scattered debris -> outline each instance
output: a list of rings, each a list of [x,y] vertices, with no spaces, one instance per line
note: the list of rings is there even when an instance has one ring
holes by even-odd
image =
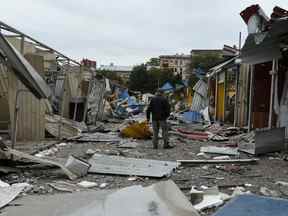
[[[47,196],[26,196],[16,202],[21,204],[15,208],[8,208],[4,210],[7,215],[31,215],[31,209],[37,213],[41,212],[41,216],[47,216],[59,214],[68,216],[77,215],[103,215],[116,216],[120,215],[133,216],[140,214],[144,216],[158,215],[181,216],[199,216],[198,212],[194,209],[192,205],[182,192],[179,189],[175,183],[171,181],[165,181],[147,187],[137,186],[132,186],[115,191],[107,191],[103,190],[99,191],[92,191],[61,194]]]
[[[41,158],[24,153],[13,149],[8,148],[4,151],[8,154],[10,154],[20,158],[23,158],[37,163],[51,165],[61,168],[66,175],[72,180],[74,180],[79,177],[78,176],[65,167],[65,166],[58,162],[42,158]]]
[[[265,187],[261,187],[260,189],[260,193],[265,196],[272,197],[280,197],[280,193],[276,192],[278,191],[271,190]]]
[[[27,186],[27,184],[14,184],[16,185],[6,186],[8,185],[2,186],[0,186],[0,209],[7,205],[8,204],[16,198]]]
[[[85,176],[88,172],[88,171],[91,166],[88,162],[76,157],[72,155],[70,155],[65,165],[65,167],[79,177],[81,177]]]
[[[49,186],[56,190],[63,192],[72,192],[70,193],[74,192],[79,191],[79,187],[78,187],[75,185],[67,182],[61,181],[55,181],[57,182],[49,183],[48,184]]]
[[[98,183],[94,182],[86,181],[82,181],[76,184],[78,185],[78,186],[86,188],[91,188],[99,186],[98,185]]]
[[[107,187],[108,185],[108,183],[102,183],[98,186],[102,189],[103,189]]]
[[[288,186],[288,182],[280,181],[278,181],[274,184],[281,186]]]
[[[109,133],[107,134],[100,133],[96,132],[97,133],[87,134],[82,134],[79,136],[72,138],[68,139],[72,141],[83,142],[109,142],[111,143],[120,142],[121,139],[118,137],[114,135]]]
[[[129,141],[125,140],[122,140],[124,141],[121,141],[118,147],[119,148],[137,148],[138,145],[139,147],[139,143],[136,143],[138,142],[127,140]]]
[[[228,160],[232,159],[228,156],[216,156],[218,157],[213,157],[213,160]]]
[[[195,196],[195,193],[197,197],[198,196],[202,195],[202,198],[200,203],[196,204],[193,205],[196,210],[201,211],[210,208],[217,207],[223,204],[226,200],[230,199],[230,196],[226,194],[219,192],[219,191],[218,187],[215,187],[204,189],[201,194],[200,191],[195,191],[195,188],[192,187],[192,190],[190,191],[191,197],[191,201],[193,196],[193,200]]]
[[[238,148],[237,150],[236,148],[224,147],[209,146],[207,147],[201,147],[200,151],[205,153],[220,154],[226,155],[239,156]]]
[[[182,165],[190,165],[207,164],[224,164],[228,163],[233,164],[253,164],[258,162],[260,160],[258,159],[237,159],[233,160],[178,160],[176,161]]]
[[[45,150],[34,155],[37,157],[41,157],[40,158],[52,156],[56,154],[59,150],[58,148],[54,147],[51,148],[46,150]]]
[[[288,207],[288,202],[287,200],[276,198],[278,199],[272,198],[264,197],[253,195],[240,195],[235,198],[228,203],[222,208],[217,211],[215,215],[216,216],[238,216],[242,215],[265,216],[270,216],[274,215],[281,216],[285,216],[287,215]]]
[[[92,156],[93,155],[97,152],[96,151],[91,149],[89,149],[86,151],[86,155]]]
[[[134,122],[132,123],[128,122],[128,125],[124,125],[123,128],[120,128],[120,132],[123,137],[125,137],[137,139],[149,139],[152,137],[152,133],[147,122],[145,121],[141,122]]]
[[[7,183],[0,180],[0,187],[9,187],[11,185]]]
[[[89,161],[91,168],[89,169],[89,173],[108,174],[124,175],[133,176],[140,176],[155,177],[160,178],[166,176],[170,176],[174,170],[178,167],[176,162],[161,161],[153,160],[149,160],[129,158],[116,156],[110,156],[98,154],[95,154]]]
[[[242,135],[238,137],[238,142],[239,150],[253,155],[257,155],[262,154],[274,152],[283,150],[285,147],[285,128],[274,128],[272,129],[267,129],[257,130],[247,134]]]
[[[46,126],[45,124],[46,129],[49,133],[55,137],[59,137],[59,135],[63,138],[68,138],[76,136],[79,136],[82,132],[87,131],[87,127],[85,124],[81,123],[68,119],[62,117],[61,119],[60,116],[56,115],[46,115]],[[59,127],[59,123],[61,122],[61,127]],[[62,132],[59,132],[59,128],[60,130]]]

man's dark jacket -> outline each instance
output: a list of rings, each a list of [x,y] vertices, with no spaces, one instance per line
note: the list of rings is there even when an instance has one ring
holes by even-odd
[[[150,113],[152,113],[152,120],[155,121],[162,121],[167,119],[170,115],[170,105],[168,101],[165,97],[161,96],[156,96],[151,99],[151,100],[147,110],[147,118],[149,121],[150,117]]]

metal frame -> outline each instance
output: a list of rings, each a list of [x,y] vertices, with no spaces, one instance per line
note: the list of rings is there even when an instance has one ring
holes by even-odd
[[[14,35],[9,34],[8,36],[14,37],[18,38],[19,37],[21,41],[20,48],[20,52],[23,56],[25,47],[25,41],[27,41],[33,45],[38,48],[40,48],[44,51],[49,51],[52,53],[56,54],[56,59],[55,59],[57,67],[59,66],[61,67],[65,65],[65,63],[68,64],[68,68],[70,68],[70,65],[74,64],[75,65],[79,65],[80,67],[80,73],[81,71],[81,63],[77,62],[77,61],[70,58],[60,52],[41,42],[28,35],[5,23],[1,21],[0,22],[0,32],[3,33],[3,30],[13,34]],[[16,144],[17,130],[17,122],[18,118],[17,117],[19,108],[18,101],[21,92],[23,92],[22,90],[18,90],[16,94],[16,103],[14,113],[15,111],[14,122],[14,130],[12,136],[12,147],[13,149]],[[59,139],[61,139],[61,130],[63,111],[63,99],[62,97],[60,112],[61,114],[59,122]],[[66,75],[68,71],[64,70],[64,75]],[[63,92],[64,94],[65,90],[65,88]],[[60,74],[62,70],[60,70]]]
[[[16,29],[12,27],[1,21],[0,22],[0,31],[3,30],[16,34],[15,37],[21,37],[24,42],[26,38],[33,42],[35,45],[43,48],[47,50],[51,51],[55,53],[60,57],[61,57],[66,60],[68,60],[73,63],[80,66],[81,64],[75,60],[72,59],[68,57],[60,52],[37,40],[28,35],[27,35]]]

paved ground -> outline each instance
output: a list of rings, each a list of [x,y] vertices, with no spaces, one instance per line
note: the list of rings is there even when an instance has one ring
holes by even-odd
[[[288,181],[288,162],[282,159],[285,154],[274,153],[260,157],[259,163],[255,165],[246,165],[231,167],[232,166],[221,167],[214,165],[204,165],[192,167],[182,167],[170,177],[189,198],[189,191],[192,185],[201,186],[220,186],[221,191],[231,194],[234,185],[251,185],[245,189],[260,195],[260,187],[266,187],[271,190],[275,190],[279,193],[279,197],[288,198],[288,187],[279,186],[274,183],[280,181]],[[58,158],[66,158],[71,154],[82,157],[87,158],[86,151],[89,149],[95,150],[99,153],[108,154],[123,154],[128,157],[137,157],[151,159],[175,161],[181,159],[205,159],[197,156],[201,146],[215,145],[220,146],[225,146],[228,142],[208,142],[188,141],[184,142],[179,140],[175,137],[171,137],[171,143],[175,145],[175,148],[166,150],[160,149],[156,150],[152,149],[152,145],[151,140],[145,141],[137,141],[141,144],[135,149],[119,149],[115,144],[103,143],[69,143],[65,146],[59,147],[59,151],[54,156]],[[29,193],[33,194],[60,193],[48,186],[47,183],[60,180],[71,182],[58,170],[48,168],[23,169],[19,174],[13,174],[2,176],[1,179],[10,183],[22,181],[28,181],[35,187]],[[129,181],[127,176],[100,175],[90,174],[80,180],[85,180],[94,181],[98,183],[108,183],[107,189],[115,189],[138,184],[144,185],[150,185],[154,183],[166,179],[160,179],[144,178],[138,181]],[[209,215],[216,210],[211,209],[204,213],[204,215]],[[241,154],[239,158],[250,158],[245,154]],[[220,180],[214,179],[214,177],[225,178]],[[98,188],[94,190],[102,190]]]

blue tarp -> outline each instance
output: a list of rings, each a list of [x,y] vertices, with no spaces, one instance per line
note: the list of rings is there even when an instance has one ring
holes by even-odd
[[[119,96],[120,99],[124,100],[128,98],[129,98],[129,94],[127,89],[126,89],[122,91]]]
[[[222,208],[213,215],[216,216],[287,216],[288,214],[288,200],[274,198],[264,197],[253,195],[241,195],[232,200],[228,203]]]
[[[134,108],[138,107],[139,105],[137,102],[136,98],[134,97],[130,97],[129,95],[128,100],[128,106],[133,109]]]
[[[206,72],[200,68],[198,68],[193,71],[194,73],[197,77],[197,78],[202,79],[206,76]]]
[[[201,122],[202,120],[202,114],[198,112],[192,111],[188,112],[184,112],[183,115],[183,120],[188,123],[197,122]]]
[[[160,89],[166,92],[173,91],[174,89],[174,88],[170,82],[166,82]]]
[[[186,87],[190,86],[189,85],[189,81],[187,80],[182,80],[183,85]]]

